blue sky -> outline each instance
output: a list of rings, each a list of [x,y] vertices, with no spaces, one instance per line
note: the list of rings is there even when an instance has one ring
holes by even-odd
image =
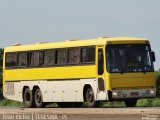
[[[155,51],[157,60],[155,63],[155,70],[160,68],[160,19],[160,1],[158,0],[109,0],[0,0],[0,47],[4,47],[13,44],[18,43],[27,44],[39,42],[45,42],[63,41],[67,39],[84,39],[95,38],[101,36],[119,36],[138,37],[142,37],[146,38],[150,40],[152,49]]]

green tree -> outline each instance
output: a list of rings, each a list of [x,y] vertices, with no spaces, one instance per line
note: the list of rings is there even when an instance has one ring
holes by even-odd
[[[2,72],[3,58],[3,49],[0,49],[0,99],[4,98],[3,97],[2,86]]]

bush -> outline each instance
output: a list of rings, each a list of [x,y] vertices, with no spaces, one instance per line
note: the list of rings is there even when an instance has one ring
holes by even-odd
[[[24,106],[24,104],[20,102],[6,99],[2,99],[4,100],[0,100],[0,106]]]
[[[156,98],[152,99],[144,99],[138,100],[137,105],[137,106],[142,107],[159,107],[160,105],[160,99],[159,98]]]
[[[0,100],[3,99],[3,92],[1,87],[0,90]]]
[[[141,99],[140,101],[139,99],[136,106],[143,107],[151,107],[152,105],[152,100],[150,99]]]

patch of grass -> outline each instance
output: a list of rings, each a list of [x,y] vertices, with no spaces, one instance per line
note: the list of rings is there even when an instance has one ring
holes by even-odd
[[[55,103],[50,103],[45,105],[47,106],[45,107],[53,108],[57,108],[59,106]]]
[[[107,107],[105,108],[110,107],[125,107],[125,106],[124,102],[101,102],[100,105],[100,107]]]
[[[143,107],[151,107],[152,105],[152,101],[154,100],[150,99],[140,99],[142,100],[138,100],[136,106]]]
[[[160,76],[160,71],[156,71],[156,76]]]
[[[160,105],[160,98],[155,98],[153,99],[144,99],[138,100],[137,105],[137,106],[142,107],[159,107]]]
[[[100,102],[99,106],[101,109],[101,107],[103,108],[112,107],[110,108],[115,107],[125,107],[125,106],[124,102]],[[87,103],[85,102],[82,107],[84,108],[88,108],[89,107]]]
[[[2,99],[1,101],[0,99],[0,106],[24,106],[24,104],[20,102],[6,99]]]

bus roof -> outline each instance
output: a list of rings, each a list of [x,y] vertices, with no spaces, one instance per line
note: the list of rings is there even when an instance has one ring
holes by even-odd
[[[66,47],[70,47],[87,46],[101,45],[112,44],[127,44],[131,43],[132,44],[137,43],[141,43],[143,44],[148,43],[149,45],[149,41],[147,39],[143,38],[127,37],[100,37],[96,39],[82,40],[68,40],[61,42],[49,42],[51,43],[46,42],[33,44],[27,45],[16,44],[5,48],[5,52],[22,51],[36,50],[43,49],[60,48]]]

